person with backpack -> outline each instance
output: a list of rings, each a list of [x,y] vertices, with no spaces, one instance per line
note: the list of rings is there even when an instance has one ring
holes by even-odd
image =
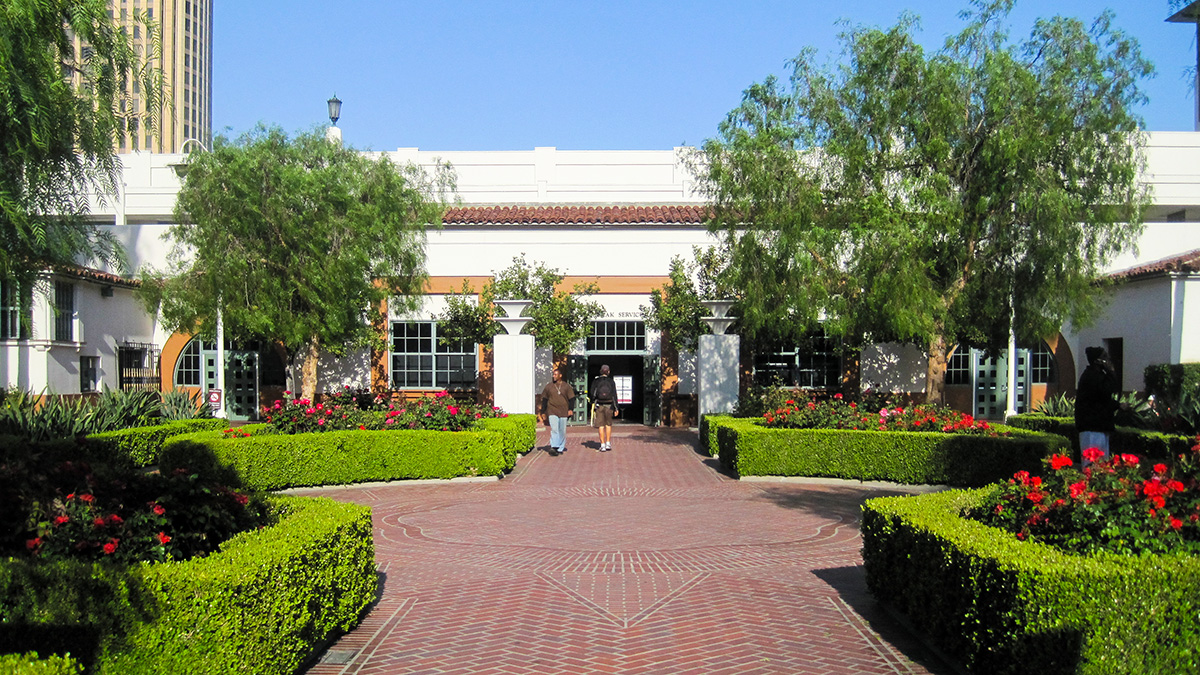
[[[589,393],[592,403],[592,412],[593,422],[599,433],[600,446],[599,452],[611,451],[612,419],[618,413],[617,404],[617,389],[615,383],[610,375],[610,368],[607,364],[601,366],[600,375],[590,384]]]

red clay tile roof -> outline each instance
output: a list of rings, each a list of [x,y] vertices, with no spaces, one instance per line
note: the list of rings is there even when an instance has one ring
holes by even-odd
[[[1200,248],[1188,252],[1112,273],[1108,277],[1114,280],[1129,280],[1178,273],[1195,273],[1200,272]]]
[[[637,224],[702,225],[709,212],[706,205],[608,206],[475,206],[449,208],[442,219],[445,225],[572,225]]]
[[[113,274],[90,268],[74,266],[60,266],[52,269],[55,273],[104,284],[110,284],[130,288],[135,288],[141,285],[137,279],[126,278]]]

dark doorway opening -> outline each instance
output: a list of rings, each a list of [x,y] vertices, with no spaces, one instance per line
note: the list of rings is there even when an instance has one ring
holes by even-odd
[[[588,372],[588,387],[599,376],[601,366],[606,364],[610,366],[611,374],[618,386],[618,391],[624,400],[618,402],[619,414],[614,420],[614,424],[642,424],[644,420],[643,367],[643,356],[639,354],[626,355],[610,354],[589,355],[587,368]]]

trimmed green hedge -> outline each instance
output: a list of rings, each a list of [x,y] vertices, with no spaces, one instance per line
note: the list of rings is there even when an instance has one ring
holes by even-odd
[[[698,430],[700,439],[701,447],[706,448],[710,456],[717,457],[719,453],[716,430],[721,426],[735,420],[747,418],[737,418],[725,415],[704,415],[699,422]]]
[[[517,453],[532,447],[533,415],[520,415],[488,420],[481,430],[453,432],[417,430],[355,430],[286,435],[255,435],[248,438],[225,438],[221,432],[202,432],[178,436],[168,440],[160,457],[160,468],[166,472],[176,468],[232,470],[243,484],[254,489],[273,490],[305,486],[336,485],[406,479],[450,478],[464,476],[500,476],[514,465]]]
[[[228,421],[221,419],[195,419],[174,421],[159,425],[126,429],[90,435],[87,439],[88,443],[102,452],[110,453],[118,457],[127,457],[139,466],[147,466],[155,464],[166,440],[175,436],[200,431],[221,429],[228,426]]]
[[[16,654],[0,655],[0,673],[5,673],[11,675],[79,675],[82,671],[81,665],[68,657],[62,657],[54,655],[41,659],[35,651],[25,654]]]
[[[756,420],[725,418],[714,424],[721,464],[741,475],[756,475],[830,477],[860,480],[880,480],[911,484],[946,484],[960,486],[978,486],[1009,477],[1018,470],[1041,471],[1043,458],[1069,447],[1066,439],[1056,435],[997,427],[1014,433],[1009,438],[946,433],[812,429],[773,429],[762,426]]]
[[[1179,401],[1181,394],[1185,392],[1192,393],[1200,389],[1200,363],[1185,363],[1181,364],[1156,364],[1148,366],[1144,369],[1145,394],[1172,401]]]
[[[1153,460],[1163,460],[1175,457],[1191,448],[1195,443],[1194,437],[1184,435],[1170,434],[1128,427],[1118,426],[1110,439],[1110,450],[1115,453],[1131,453]],[[1033,413],[1012,416],[1008,422],[1011,426],[1057,434],[1070,440],[1075,459],[1079,459],[1078,435],[1073,418],[1049,417]]]
[[[906,615],[918,631],[973,673],[1015,675],[1019,673],[1101,675],[1124,673],[1200,673],[1200,556],[1076,556],[1041,544],[1019,541],[1005,532],[959,516],[961,512],[982,500],[990,488],[906,497],[875,498],[866,502],[862,526],[864,565],[869,588],[877,599]]]
[[[351,629],[378,593],[370,508],[319,498],[273,497],[270,502],[280,518],[274,526],[236,536],[210,556],[177,563],[118,566],[96,563],[11,560],[0,564],[1,643],[27,649],[35,645],[43,653],[68,652],[88,664],[89,672],[114,675],[174,673],[253,673],[291,675],[328,636]]]

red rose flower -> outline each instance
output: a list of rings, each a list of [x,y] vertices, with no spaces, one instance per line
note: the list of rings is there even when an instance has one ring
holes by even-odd
[[[1171,526],[1174,530],[1180,530],[1183,524],[1181,520],[1175,517],[1171,517],[1169,522]]]
[[[1073,462],[1070,457],[1056,453],[1051,459],[1050,464],[1052,469],[1056,471],[1063,469],[1061,468],[1072,466]]]
[[[1165,474],[1168,468],[1165,464],[1159,463],[1154,465],[1153,469],[1156,474]]]
[[[83,494],[79,495],[79,499],[87,503],[91,503],[94,502],[95,497],[91,494]]]
[[[1098,461],[1104,457],[1104,452],[1097,448],[1093,447],[1082,450],[1082,457],[1089,462],[1094,462]]]
[[[165,515],[165,508],[159,504],[155,503],[152,503],[152,508],[153,512],[157,515]]]
[[[117,549],[119,540],[115,539],[110,539],[110,541],[103,546],[103,551],[105,555],[110,555],[114,553]]]
[[[57,526],[65,524],[71,519],[65,515],[60,515],[55,519],[54,524]]]
[[[106,522],[104,518],[100,517],[95,517],[93,523],[95,528],[101,528],[105,526]]]
[[[168,543],[173,539],[169,536],[163,532],[159,532],[157,536],[158,540],[159,540],[160,544],[164,545]]]
[[[40,547],[43,540],[39,537],[27,540],[26,545],[27,549],[32,551]]]

